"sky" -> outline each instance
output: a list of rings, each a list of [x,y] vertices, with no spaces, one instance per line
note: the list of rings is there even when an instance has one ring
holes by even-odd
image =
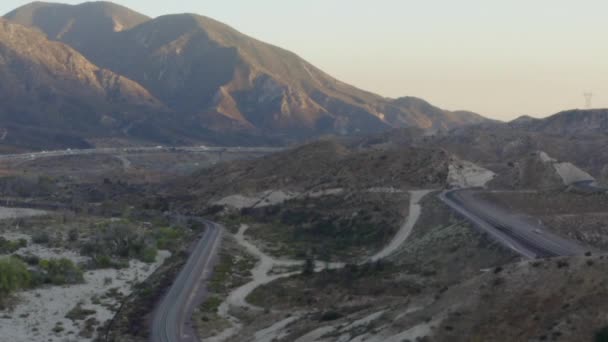
[[[387,97],[414,96],[421,97],[442,108],[455,110],[466,109],[497,119],[508,120],[524,115],[543,117],[564,110],[585,107],[584,92],[594,92],[593,107],[608,107],[608,46],[606,42],[608,1],[602,0],[381,0],[318,0],[296,1],[274,0],[182,0],[178,1],[142,0],[117,0],[116,2],[153,17],[165,14],[190,12],[205,15],[224,22],[249,35],[292,51],[340,80]],[[0,12],[5,13],[29,1],[1,0]],[[60,1],[74,4],[82,1]]]

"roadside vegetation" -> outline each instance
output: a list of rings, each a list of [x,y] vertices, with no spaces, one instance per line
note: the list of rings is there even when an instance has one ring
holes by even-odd
[[[397,231],[407,215],[408,201],[407,194],[393,193],[389,194],[362,192],[352,192],[341,195],[331,195],[318,198],[301,198],[290,200],[282,204],[267,207],[241,210],[241,214],[251,226],[247,233],[255,239],[264,243],[266,251],[273,256],[303,259],[312,254],[321,261],[346,260],[354,260],[377,251],[389,242]]]
[[[384,261],[359,265],[355,264],[346,265],[343,269],[333,270],[324,270],[320,272],[303,272],[298,275],[276,281],[262,286],[253,291],[246,300],[252,304],[263,308],[283,310],[298,308],[319,311],[337,310],[341,307],[355,306],[372,301],[382,302],[394,298],[404,298],[410,295],[420,293],[424,285],[411,281],[396,280],[396,275],[401,271],[394,264]]]
[[[196,311],[193,318],[197,328],[201,337],[208,337],[220,332],[226,328],[230,327],[230,323],[226,320],[218,315],[218,308],[231,291],[245,284],[252,279],[251,271],[256,264],[257,260],[245,251],[230,237],[225,237],[223,241],[217,264],[214,269],[214,272],[209,282],[209,288],[210,296]]]

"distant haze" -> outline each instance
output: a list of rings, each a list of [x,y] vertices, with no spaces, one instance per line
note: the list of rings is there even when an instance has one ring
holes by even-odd
[[[596,94],[593,101],[594,107],[608,107],[608,48],[606,44],[608,2],[599,0],[515,0],[505,1],[469,0],[431,0],[425,1],[403,0],[311,0],[303,2],[276,0],[233,0],[211,1],[190,0],[170,1],[148,0],[122,0],[115,2],[151,16],[173,13],[194,12],[220,20],[251,36],[293,51],[330,74],[346,82],[388,97],[418,96],[446,109],[468,109],[490,117],[506,120],[525,114],[541,117],[563,110],[584,107],[583,91],[592,91]],[[21,0],[2,0],[0,10],[4,13],[29,2]],[[83,1],[64,1],[77,4]]]

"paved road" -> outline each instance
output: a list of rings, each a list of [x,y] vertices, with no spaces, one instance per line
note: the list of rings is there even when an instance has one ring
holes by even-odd
[[[604,188],[599,186],[596,181],[590,180],[586,180],[588,181],[582,181],[574,183],[572,185],[577,188],[587,192],[594,192],[592,193],[601,192],[608,192],[608,188]]]
[[[488,234],[498,242],[527,258],[537,258],[583,254],[590,250],[573,242],[560,237],[544,229],[542,225],[519,215],[515,215],[490,203],[484,201],[475,196],[475,190],[467,189],[446,191],[440,194],[440,199],[454,210],[470,221],[480,230]]]
[[[172,147],[157,146],[155,147],[138,147],[116,148],[75,149],[71,149],[52,151],[47,151],[17,154],[8,154],[0,155],[0,161],[33,160],[43,158],[77,155],[108,154],[113,155],[118,154],[122,155],[132,153],[172,152],[187,152],[210,153],[256,153],[265,154],[277,152],[284,150],[284,148],[272,147],[208,147],[204,146]]]
[[[151,342],[196,342],[198,338],[194,329],[191,324],[191,318],[194,310],[205,298],[207,294],[205,281],[209,279],[213,266],[213,261],[219,249],[222,233],[222,228],[212,222],[200,220],[206,227],[205,233],[197,244],[192,254],[155,312],[152,327]]]

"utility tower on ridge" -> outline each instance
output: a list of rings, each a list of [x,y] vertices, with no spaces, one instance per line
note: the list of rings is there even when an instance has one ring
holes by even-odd
[[[586,109],[591,109],[592,107],[592,101],[594,94],[591,92],[586,92],[584,93]]]

